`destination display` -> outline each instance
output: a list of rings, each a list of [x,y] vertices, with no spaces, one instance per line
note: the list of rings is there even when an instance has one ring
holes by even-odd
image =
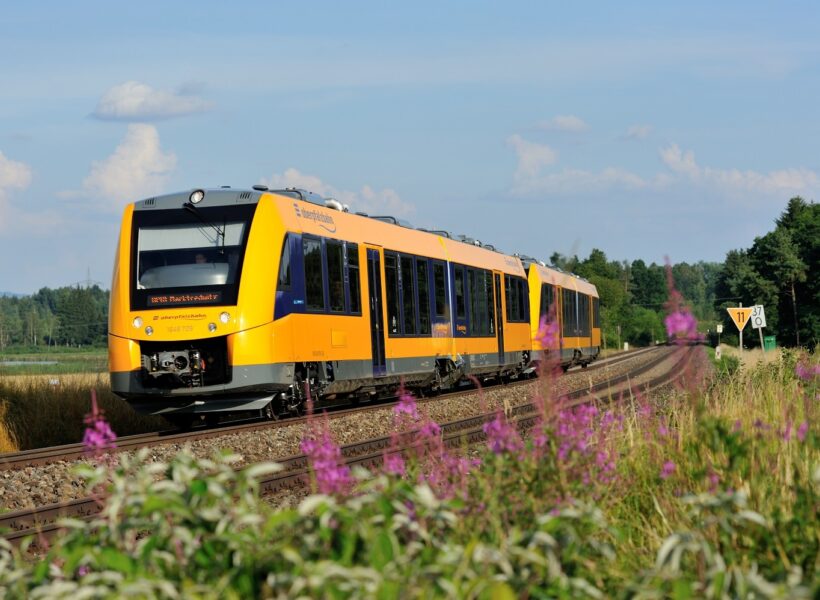
[[[147,305],[150,307],[173,306],[178,305],[195,305],[218,304],[222,301],[222,292],[202,292],[200,293],[159,294],[147,295]]]

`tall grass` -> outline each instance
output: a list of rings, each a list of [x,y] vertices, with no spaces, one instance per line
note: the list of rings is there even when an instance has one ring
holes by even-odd
[[[315,493],[293,508],[274,509],[259,502],[257,476],[277,468],[264,464],[236,474],[231,468],[235,455],[201,461],[183,453],[166,466],[140,464],[140,458],[121,457],[120,464],[84,468],[91,486],[108,486],[105,513],[93,524],[76,523],[37,566],[0,544],[0,587],[7,596],[167,597],[478,598],[820,598],[820,397],[820,369],[815,358],[785,352],[777,363],[710,373],[703,353],[676,389],[657,390],[644,397],[627,397],[617,405],[570,406],[551,394],[549,370],[535,399],[542,419],[524,440],[502,411],[484,428],[489,440],[482,452],[466,447],[467,458],[444,448],[439,427],[405,394],[393,413],[397,441],[410,429],[419,430],[417,449],[400,460],[386,460],[381,475],[347,470],[321,417],[311,423],[302,446],[313,464]]]
[[[97,389],[99,406],[119,436],[154,431],[169,426],[163,418],[139,415],[124,401],[112,394],[106,373],[77,377],[61,377],[57,385],[52,384],[51,378],[32,377],[25,379],[12,379],[0,378],[0,447],[4,452],[81,442],[84,434],[83,417],[91,411],[90,389]]]

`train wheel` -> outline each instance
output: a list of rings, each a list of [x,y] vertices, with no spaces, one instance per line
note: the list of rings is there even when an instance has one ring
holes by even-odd
[[[273,406],[273,402],[271,401],[264,406],[260,411],[260,416],[262,419],[272,421],[277,419],[277,416]]]
[[[204,418],[206,427],[214,427],[220,424],[220,420],[219,414],[215,413],[207,413]]]

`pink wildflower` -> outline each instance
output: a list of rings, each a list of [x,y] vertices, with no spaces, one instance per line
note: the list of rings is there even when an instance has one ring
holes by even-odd
[[[509,423],[503,413],[499,409],[496,413],[495,419],[487,423],[483,426],[483,430],[487,437],[488,446],[496,455],[505,453],[516,454],[520,453],[523,449],[523,442],[515,427]]]
[[[384,469],[385,473],[402,477],[406,474],[406,465],[403,456],[398,452],[394,452],[386,455],[384,458]]]
[[[791,438],[793,425],[791,421],[789,421],[791,420],[787,421],[786,427],[782,434],[782,440],[788,442]]]
[[[536,340],[541,344],[544,349],[553,349],[558,347],[559,333],[557,320],[554,317],[554,315],[551,310],[550,313],[543,316],[540,321],[538,331],[536,335]]]
[[[316,476],[317,487],[320,492],[325,494],[346,493],[352,484],[352,480],[349,467],[342,462],[341,450],[333,440],[330,432],[326,425],[319,431],[314,431],[306,435],[301,442],[301,449],[308,457],[310,465]]]
[[[118,438],[104,417],[104,412],[98,408],[96,394],[96,389],[91,389],[91,400],[92,408],[91,412],[85,416],[84,421],[86,428],[84,433],[83,442],[86,452],[96,455],[100,455],[107,450],[116,448],[115,440]]]
[[[810,381],[820,375],[820,364],[810,365],[805,362],[798,362],[795,367],[795,373],[797,377],[805,381]]]
[[[420,418],[415,400],[412,394],[406,392],[402,386],[400,393],[399,402],[393,408],[394,417],[398,420],[401,420],[407,417],[416,422]]]
[[[661,479],[665,480],[674,474],[676,468],[676,464],[672,461],[666,461],[663,465],[660,474]]]
[[[808,432],[809,426],[808,421],[803,421],[799,427],[797,431],[796,436],[800,442],[804,442]]]

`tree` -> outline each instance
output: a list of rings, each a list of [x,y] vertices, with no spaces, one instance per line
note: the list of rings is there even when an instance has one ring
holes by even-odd
[[[796,283],[806,281],[807,275],[807,265],[799,258],[798,249],[792,238],[790,231],[786,228],[778,227],[774,231],[756,239],[750,253],[751,260],[759,274],[766,274],[772,285],[782,290],[788,291],[791,302],[795,341],[796,346],[800,346],[800,329],[798,325]],[[778,308],[780,303],[774,299]],[[784,311],[778,310],[779,315]]]

